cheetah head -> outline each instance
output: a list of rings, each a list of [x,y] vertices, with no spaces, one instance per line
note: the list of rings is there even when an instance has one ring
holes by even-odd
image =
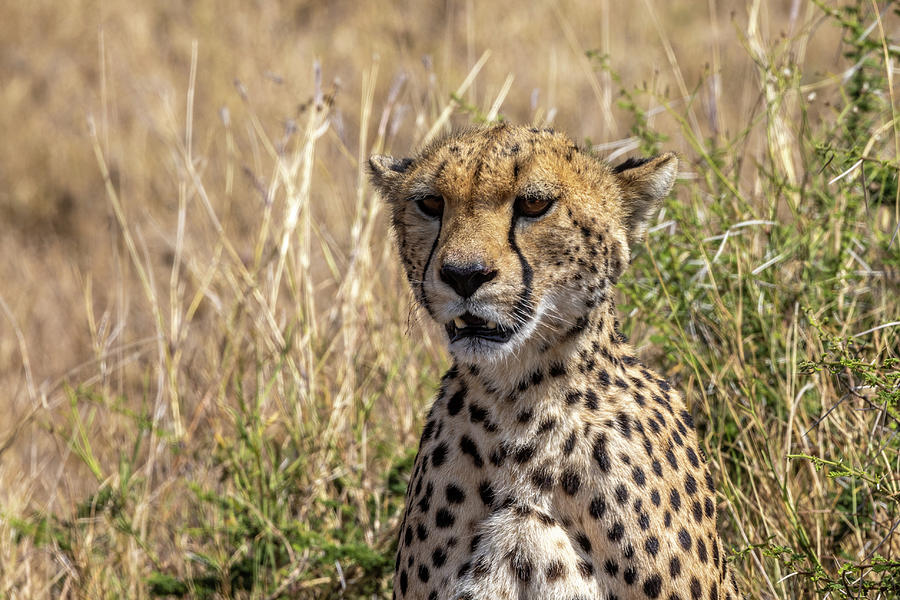
[[[461,363],[494,362],[529,349],[540,353],[571,334],[604,301],[630,259],[630,248],[643,239],[649,214],[674,185],[678,161],[672,153],[646,160],[629,160],[614,169],[576,147],[569,138],[551,131],[501,125],[464,131],[432,143],[412,158],[374,156],[369,160],[373,184],[389,205],[400,256],[417,301],[446,332],[451,353]]]

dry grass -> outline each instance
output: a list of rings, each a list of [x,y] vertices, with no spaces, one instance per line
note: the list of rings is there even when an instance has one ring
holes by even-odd
[[[37,2],[0,6],[0,257],[0,383],[5,402],[0,431],[0,598],[146,597],[168,593],[255,598],[387,595],[397,517],[424,410],[446,361],[439,338],[411,307],[377,200],[367,186],[363,159],[374,151],[404,152],[440,129],[485,118],[554,125],[613,159],[662,146],[682,153],[687,171],[621,289],[627,327],[646,361],[668,374],[688,396],[721,482],[722,537],[734,548],[742,586],[751,597],[889,597],[900,588],[898,521],[898,277],[897,125],[894,76],[900,19],[889,7],[862,2],[858,27],[807,2],[548,2],[523,10],[496,3],[213,3]]]

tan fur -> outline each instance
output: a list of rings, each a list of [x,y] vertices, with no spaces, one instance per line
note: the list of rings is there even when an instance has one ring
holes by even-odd
[[[467,313],[497,324],[512,337],[503,343],[468,337],[449,344],[454,362],[431,409],[407,493],[407,509],[401,526],[394,591],[396,599],[514,599],[738,598],[716,531],[715,490],[681,395],[639,362],[617,329],[611,288],[631,259],[630,247],[643,238],[647,218],[673,185],[678,161],[671,153],[642,163],[628,163],[618,172],[575,147],[568,138],[550,131],[500,126],[467,131],[432,144],[412,159],[371,158],[373,182],[389,203],[400,255],[418,303],[442,326]],[[492,275],[466,298],[441,272],[450,265]],[[522,215],[523,198],[553,198],[547,213],[533,219]],[[443,212],[430,218],[416,204],[424,198],[443,199]]]

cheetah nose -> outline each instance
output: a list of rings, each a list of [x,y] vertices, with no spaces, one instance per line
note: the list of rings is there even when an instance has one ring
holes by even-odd
[[[467,298],[473,295],[478,288],[485,283],[495,278],[498,273],[496,269],[491,269],[480,263],[472,263],[464,265],[449,264],[445,263],[439,271],[440,279],[448,285],[462,297]]]

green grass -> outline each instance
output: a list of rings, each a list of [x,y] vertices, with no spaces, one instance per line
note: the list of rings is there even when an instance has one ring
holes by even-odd
[[[657,8],[642,16],[672,74],[630,69],[621,49],[578,40],[577,12],[550,12],[563,48],[576,49],[561,82],[546,64],[538,74],[554,81],[537,101],[507,93],[497,56],[519,48],[502,40],[482,72],[439,68],[389,80],[387,64],[366,56],[352,63],[362,82],[353,99],[315,65],[310,80],[227,86],[241,69],[238,50],[253,44],[208,41],[177,62],[183,90],[146,113],[129,108],[130,95],[114,95],[116,64],[137,58],[111,52],[93,89],[105,100],[65,160],[86,162],[62,176],[51,168],[48,185],[92,191],[107,204],[66,217],[40,204],[0,204],[12,227],[0,246],[43,279],[48,295],[0,288],[0,358],[15,366],[0,371],[10,397],[10,423],[0,430],[0,598],[39,597],[356,598],[389,597],[398,522],[424,412],[447,364],[439,336],[411,306],[378,202],[367,185],[364,162],[369,152],[404,152],[436,128],[500,119],[548,124],[556,108],[573,138],[600,143],[596,130],[615,137],[597,155],[681,149],[682,177],[618,288],[623,327],[644,359],[685,393],[719,484],[720,531],[743,589],[750,598],[900,598],[900,435],[900,268],[897,92],[887,65],[898,60],[898,9],[855,1],[845,6],[816,2],[779,35],[766,35],[755,4],[706,65],[692,66],[671,59],[685,35],[669,36]],[[177,15],[201,31],[211,17],[200,2],[194,14]],[[816,36],[844,41],[824,64]],[[355,32],[385,15],[368,9],[352,21]],[[202,57],[206,49],[237,64],[232,71]],[[742,72],[726,93],[716,87],[731,68]],[[600,108],[591,116],[579,114],[586,97]],[[335,23],[335,55],[346,52]],[[270,45],[282,44],[280,15]],[[23,132],[44,122],[23,116]],[[533,76],[511,61],[517,79]],[[472,18],[453,32],[473,33]],[[470,68],[480,54],[468,43]],[[144,134],[133,123],[152,122]]]

